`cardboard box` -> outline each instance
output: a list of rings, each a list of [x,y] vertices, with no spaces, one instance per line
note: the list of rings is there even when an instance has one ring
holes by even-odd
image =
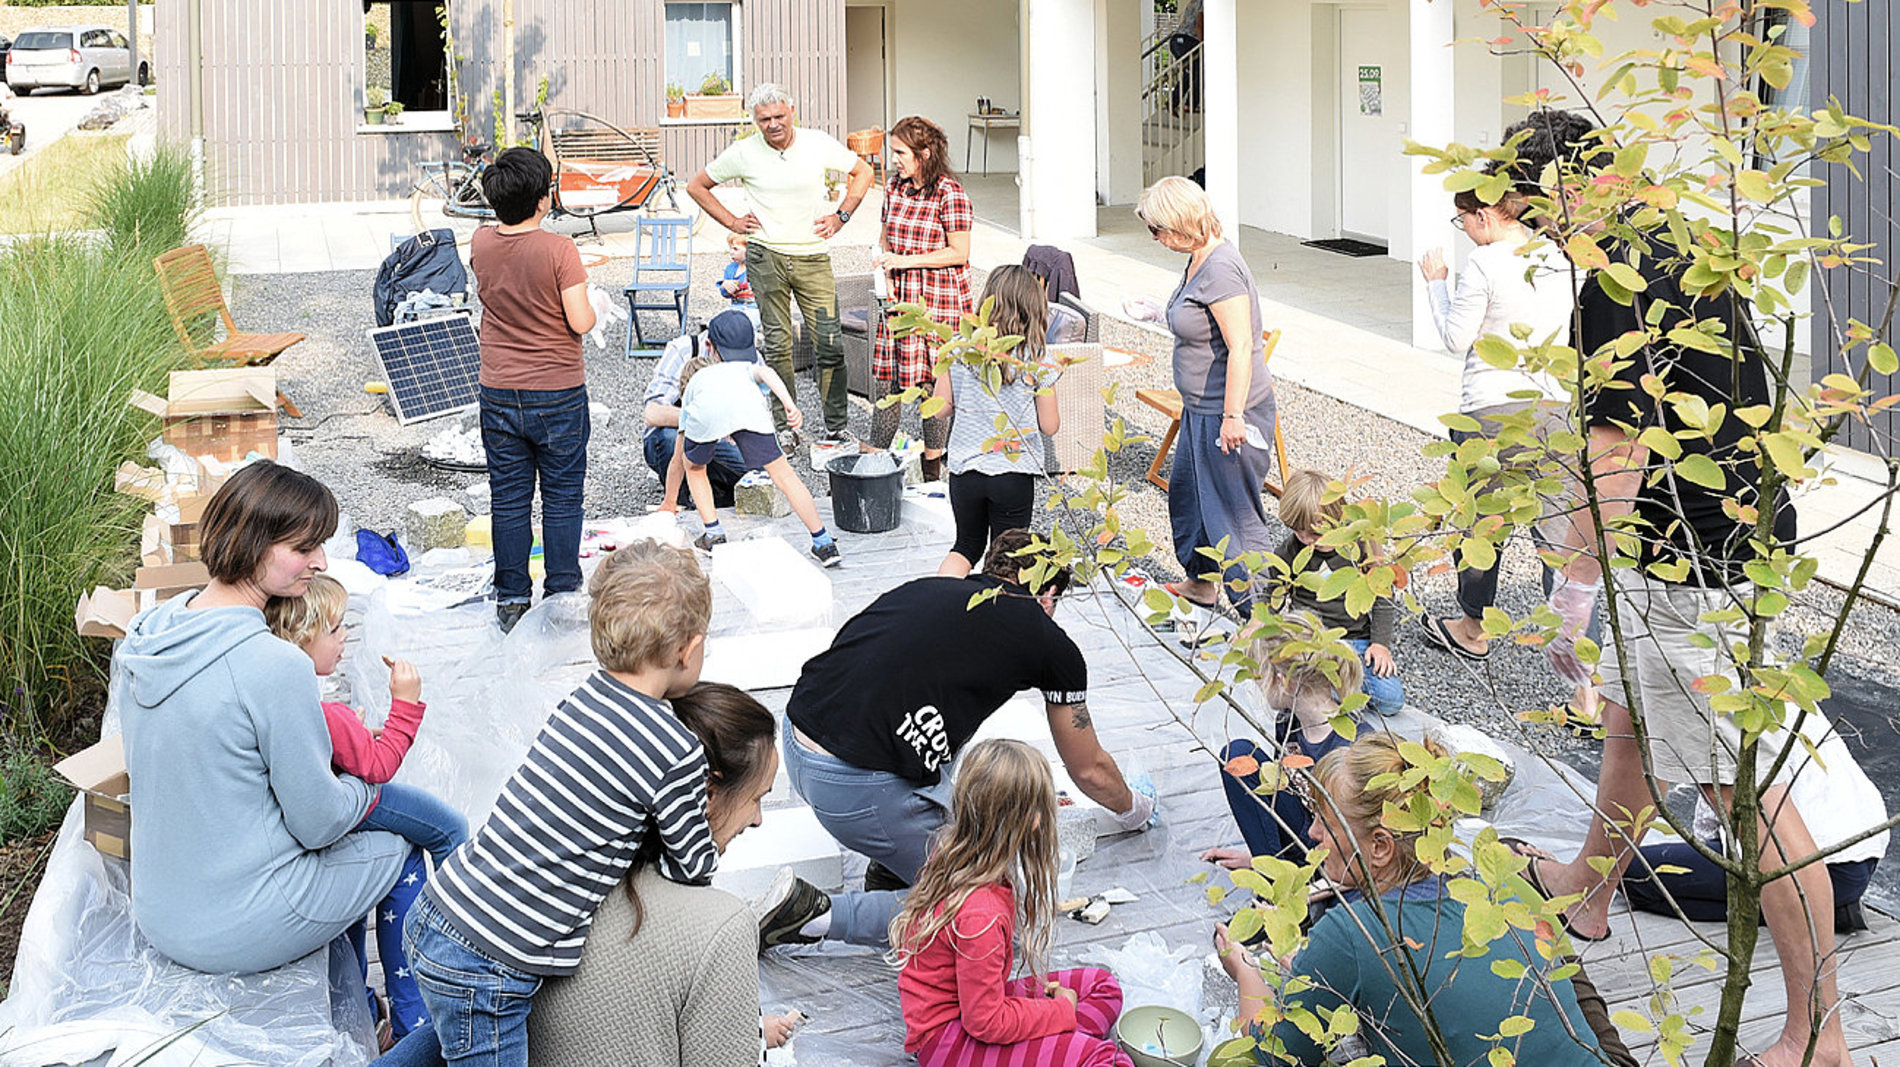
[[[274,459],[277,446],[277,409],[275,372],[267,366],[194,371],[175,371],[170,374],[168,397],[163,399],[134,389],[131,404],[162,418],[164,440],[191,457],[208,456],[224,463],[240,459],[253,451]]]
[[[193,561],[199,559],[201,548],[199,524],[212,493],[195,493],[175,497],[159,506],[158,512],[151,518],[158,541],[158,553],[164,557],[157,562],[174,563]]]
[[[140,543],[140,561],[142,565],[157,566],[174,562],[171,552],[169,526],[154,513],[147,513],[142,520]]]
[[[80,597],[75,610],[75,622],[78,635],[112,638],[123,637],[132,619],[140,609],[140,594],[134,590],[115,590],[105,586],[97,586],[91,592]]]
[[[138,591],[151,591],[153,603],[161,602],[182,593],[203,588],[210,580],[208,570],[202,562],[187,561],[155,566],[141,566],[135,574],[134,589]]]
[[[157,503],[164,494],[166,485],[165,473],[157,467],[143,467],[131,460],[126,460],[115,470],[115,491]]]
[[[121,735],[113,735],[55,764],[54,770],[81,791],[83,798],[83,835],[100,853],[129,861],[131,817],[129,802],[129,778],[126,768]]]

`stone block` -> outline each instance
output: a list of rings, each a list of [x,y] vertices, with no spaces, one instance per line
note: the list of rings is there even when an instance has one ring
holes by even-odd
[[[1502,781],[1474,780],[1480,794],[1483,808],[1490,809],[1514,780],[1516,770],[1514,761],[1504,747],[1477,728],[1469,725],[1438,722],[1428,727],[1424,735],[1427,740],[1436,743],[1454,757],[1473,753],[1491,758],[1502,765],[1505,773]]]
[[[747,899],[764,894],[780,867],[791,867],[795,874],[823,890],[837,890],[843,887],[843,858],[841,848],[819,822],[809,807],[802,806],[772,809],[765,814],[767,829],[743,833],[732,841],[721,858],[713,880],[713,886]]]
[[[406,548],[413,553],[425,552],[431,549],[459,547],[466,542],[469,515],[462,505],[447,497],[437,497],[411,503],[405,514],[404,540]]]
[[[791,515],[793,510],[788,500],[761,470],[749,473],[736,484],[734,492],[734,508],[740,514],[773,518]]]

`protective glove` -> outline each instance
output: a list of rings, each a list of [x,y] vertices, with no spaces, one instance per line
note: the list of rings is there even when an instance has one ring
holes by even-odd
[[[1128,783],[1134,798],[1133,807],[1127,812],[1116,814],[1113,818],[1118,832],[1143,831],[1159,824],[1159,807],[1155,786],[1145,774]]]
[[[608,346],[608,338],[611,328],[628,320],[628,313],[601,286],[589,284],[587,294],[591,305],[596,315],[596,326],[586,335],[599,349],[606,350]]]
[[[1548,606],[1560,619],[1557,634],[1546,647],[1546,654],[1554,670],[1563,680],[1572,685],[1586,684],[1592,680],[1593,670],[1578,659],[1575,652],[1575,641],[1587,628],[1596,604],[1599,584],[1594,582],[1582,582],[1567,578],[1560,574],[1549,595]]]

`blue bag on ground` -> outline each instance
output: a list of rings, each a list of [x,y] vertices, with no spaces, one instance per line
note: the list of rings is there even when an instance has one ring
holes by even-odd
[[[427,289],[444,296],[467,292],[467,276],[456,247],[454,232],[446,227],[423,232],[403,242],[381,265],[374,283],[373,296],[378,327],[393,325],[396,306],[411,294]]]
[[[357,560],[375,573],[385,576],[401,575],[410,569],[410,562],[406,550],[399,544],[395,530],[386,535],[367,529],[360,529],[356,532],[357,546]]]

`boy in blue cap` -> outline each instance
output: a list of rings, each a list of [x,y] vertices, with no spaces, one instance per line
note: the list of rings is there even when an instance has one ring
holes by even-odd
[[[751,320],[742,310],[720,312],[707,324],[707,352],[689,362],[682,371],[679,437],[662,496],[663,507],[672,508],[683,475],[705,529],[694,544],[705,552],[726,541],[713,500],[707,465],[718,442],[729,438],[738,449],[746,467],[765,470],[812,535],[811,555],[826,568],[841,564],[839,547],[819,518],[813,498],[777,445],[767,391],[784,406],[789,426],[796,431],[803,423],[802,413],[779,375],[759,359]]]

